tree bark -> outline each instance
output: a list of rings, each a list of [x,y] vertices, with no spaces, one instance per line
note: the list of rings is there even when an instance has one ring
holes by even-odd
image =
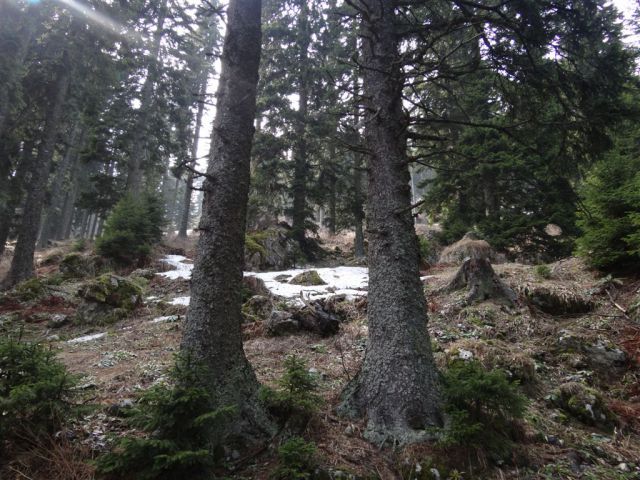
[[[69,61],[69,53],[64,50],[56,81],[51,93],[51,102],[47,109],[44,126],[43,137],[38,148],[36,162],[28,188],[28,192],[14,255],[6,284],[12,286],[34,275],[34,255],[46,193],[46,189],[64,104],[68,89],[71,76]]]
[[[309,7],[306,0],[301,0],[300,5],[301,11],[299,16],[298,41],[299,58],[298,59],[300,71],[298,78],[298,88],[299,104],[296,119],[294,151],[294,174],[292,187],[293,191],[292,222],[292,235],[299,242],[304,252],[307,214],[307,191],[308,169],[307,132],[309,89],[308,51],[310,42]]]
[[[24,143],[21,154],[21,158],[16,171],[15,175],[11,180],[7,187],[8,193],[8,197],[4,208],[0,208],[0,255],[3,255],[14,221],[15,211],[21,202],[23,197],[23,188],[27,176],[33,169],[34,140],[29,140]]]
[[[137,199],[143,191],[143,174],[144,160],[148,157],[147,136],[149,132],[148,126],[149,114],[153,101],[153,95],[158,75],[158,66],[161,42],[164,35],[164,26],[167,11],[166,0],[162,0],[158,14],[157,27],[154,33],[150,56],[150,62],[145,80],[141,92],[141,96],[136,125],[133,133],[132,146],[128,161],[128,171],[126,185],[126,193]]]
[[[208,166],[203,186],[204,192],[203,209],[199,227],[200,233],[192,277],[191,300],[181,346],[182,352],[201,362],[208,372],[208,386],[215,400],[215,406],[236,406],[237,418],[228,425],[229,431],[247,440],[272,433],[272,426],[257,398],[259,384],[243,350],[241,326],[241,288],[243,273],[245,228],[250,176],[250,157],[256,107],[256,94],[261,43],[261,0],[231,0],[228,9],[227,29],[222,57],[222,68],[217,94],[217,107]]]
[[[77,155],[77,145],[81,140],[83,133],[80,121],[79,119],[74,126],[68,140],[67,148],[61,162],[55,166],[55,171],[50,188],[50,201],[45,216],[38,244],[40,248],[45,248],[49,240],[57,238],[57,233],[62,222],[63,211],[67,178]]]
[[[410,206],[410,192],[406,137],[407,120],[402,110],[402,90],[404,82],[394,22],[395,1],[361,0],[363,14],[362,24],[364,96],[367,101],[365,139],[368,151],[367,164],[369,175],[367,230],[369,237],[369,278],[368,311],[369,338],[364,361],[359,373],[345,389],[339,410],[345,415],[367,418],[365,437],[378,444],[389,440],[403,444],[428,438],[425,428],[442,425],[437,374],[427,330],[427,313],[426,302],[419,276],[419,251]]]
[[[181,238],[186,238],[191,207],[191,200],[193,188],[194,174],[193,170],[197,165],[197,160],[198,146],[204,111],[204,107],[206,99],[206,93],[209,69],[206,69],[201,79],[198,92],[198,107],[194,130],[194,136],[192,146],[192,158],[189,164],[191,168],[187,173],[186,183],[182,207],[182,211],[178,235]]]

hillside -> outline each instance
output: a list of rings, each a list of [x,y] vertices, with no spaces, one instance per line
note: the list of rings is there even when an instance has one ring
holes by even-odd
[[[488,301],[465,306],[463,292],[447,293],[444,288],[457,271],[458,265],[435,265],[423,278],[429,309],[429,332],[439,367],[444,370],[453,359],[479,360],[486,369],[502,368],[530,400],[520,431],[518,442],[509,459],[494,460],[479,450],[429,444],[400,449],[380,448],[361,439],[363,425],[338,417],[334,411],[341,390],[358,369],[367,341],[366,304],[366,270],[362,267],[316,268],[325,285],[300,287],[286,283],[299,272],[313,270],[311,266],[293,271],[251,275],[266,279],[264,286],[286,296],[271,296],[250,313],[245,303],[244,346],[246,353],[261,383],[274,386],[283,373],[285,356],[294,354],[305,359],[325,402],[304,430],[304,437],[317,445],[316,459],[324,475],[312,478],[469,478],[548,479],[555,478],[632,479],[640,476],[640,369],[640,325],[620,310],[632,304],[640,286],[638,279],[624,277],[621,282],[599,278],[573,257],[542,268],[515,263],[494,264],[497,275],[519,294],[518,305],[506,306]],[[121,413],[134,403],[141,392],[166,379],[166,372],[179,348],[182,324],[188,303],[191,252],[163,247],[156,251],[153,262],[143,270],[117,272],[141,287],[142,296],[129,311],[121,310],[113,317],[99,317],[86,313],[90,295],[82,299],[77,295],[93,278],[73,278],[67,267],[71,245],[41,252],[37,279],[6,294],[0,302],[0,327],[4,336],[21,331],[22,338],[47,342],[73,374],[78,374],[81,402],[94,407],[58,439],[59,448],[39,449],[38,458],[23,452],[4,469],[3,478],[48,478],[41,473],[64,464],[78,472],[65,478],[92,478],[91,468],[79,465],[106,449],[128,429]],[[324,312],[339,321],[336,329],[318,334],[289,325],[284,329],[268,321],[272,310],[294,312],[307,308],[319,301]],[[249,458],[229,458],[227,474],[235,478],[268,478],[278,464],[273,446]],[[74,254],[76,261],[92,258],[86,253]]]

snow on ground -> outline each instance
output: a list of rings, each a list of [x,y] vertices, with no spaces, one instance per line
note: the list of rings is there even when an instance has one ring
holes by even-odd
[[[359,296],[366,296],[368,283],[368,269],[363,267],[352,267],[342,266],[333,268],[318,268],[296,269],[273,272],[245,272],[244,276],[253,276],[261,279],[272,294],[289,299],[298,299],[303,295],[305,299],[312,300],[345,294],[349,300]],[[174,270],[158,273],[170,279],[190,278],[193,264],[185,263],[186,257],[178,255],[168,255],[161,260],[174,268]],[[292,278],[302,272],[314,269],[327,285],[310,286],[294,285],[287,282]],[[174,305],[188,305],[191,297],[176,297],[170,303]],[[282,281],[275,280],[278,276]]]
[[[172,270],[164,272],[160,272],[159,275],[164,276],[170,279],[174,280],[179,278],[188,279],[191,277],[191,272],[193,268],[193,264],[188,263],[184,263],[185,260],[189,260],[185,257],[180,255],[168,255],[163,257],[162,261],[175,268]]]
[[[177,297],[168,302],[172,305],[183,305],[188,306],[190,302],[190,296],[186,296],[182,297]]]
[[[107,335],[105,331],[104,333],[100,333],[89,335],[78,337],[67,341],[67,343],[71,344],[78,343],[82,343],[91,341],[99,339]]]
[[[349,267],[344,266],[333,268],[313,268],[327,285],[307,286],[297,285],[286,283],[297,275],[312,269],[297,269],[275,272],[245,272],[245,276],[253,276],[261,279],[272,294],[287,298],[298,298],[302,295],[310,300],[344,294],[351,299],[358,296],[366,296],[368,283],[368,269],[361,267]],[[289,277],[280,281],[276,280],[277,276],[282,279],[285,275]]]

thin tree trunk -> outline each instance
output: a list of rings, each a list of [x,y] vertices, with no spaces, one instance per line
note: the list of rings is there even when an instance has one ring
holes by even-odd
[[[132,146],[128,161],[128,172],[126,186],[126,193],[137,198],[143,192],[143,172],[144,160],[148,157],[147,136],[149,132],[148,124],[149,120],[149,111],[153,102],[153,95],[158,74],[158,66],[161,42],[164,35],[164,26],[166,18],[166,0],[161,3],[158,14],[157,27],[153,37],[150,54],[150,63],[142,90],[136,125],[133,133]]]
[[[59,225],[61,224],[64,204],[65,183],[71,167],[74,162],[77,151],[76,146],[82,135],[82,127],[79,120],[74,126],[71,134],[68,140],[67,148],[61,162],[55,168],[55,173],[49,189],[51,193],[49,205],[46,211],[43,227],[40,234],[39,243],[40,248],[44,248],[52,238],[56,238]]]
[[[243,351],[241,324],[241,288],[244,260],[244,245],[250,174],[250,157],[256,107],[256,94],[261,43],[261,0],[231,0],[227,12],[227,29],[222,57],[222,68],[217,94],[217,109],[213,129],[209,162],[203,186],[204,191],[203,210],[199,227],[200,233],[192,277],[191,301],[185,324],[181,350],[192,358],[202,363],[208,373],[208,386],[215,400],[215,406],[234,406],[238,415],[227,427],[235,433],[249,439],[272,432],[272,427],[257,397],[259,385],[254,372]]]
[[[21,225],[19,230],[17,243],[7,281],[8,286],[14,285],[34,275],[34,256],[36,244],[46,193],[46,188],[64,104],[68,89],[71,76],[69,61],[69,53],[64,51],[56,82],[51,95],[52,101],[46,112],[43,137],[38,148],[36,163],[37,168],[33,169],[32,177],[28,187],[28,192]]]
[[[387,440],[404,443],[421,440],[426,436],[425,429],[442,424],[436,369],[427,330],[427,311],[425,297],[419,277],[419,254],[410,205],[410,192],[406,142],[407,119],[402,109],[402,90],[404,82],[394,20],[395,1],[361,0],[364,15],[362,22],[364,96],[367,102],[365,136],[368,151],[367,164],[369,175],[367,226],[369,237],[368,345],[360,372],[345,390],[340,410],[347,415],[367,418],[365,437],[380,444]]]
[[[25,142],[21,154],[21,158],[15,175],[12,179],[8,186],[8,199],[3,209],[0,209],[0,255],[3,255],[14,221],[14,217],[16,209],[21,203],[23,196],[23,186],[28,175],[33,169],[33,156],[34,144],[33,139]]]
[[[301,10],[299,18],[299,28],[298,41],[300,73],[298,77],[298,87],[299,105],[296,117],[294,152],[294,175],[293,179],[292,236],[303,245],[305,237],[307,210],[307,187],[308,173],[307,130],[309,91],[308,51],[310,42],[309,8],[306,0],[302,0],[300,4]]]
[[[355,231],[354,248],[354,254],[356,258],[361,258],[365,256],[363,223],[364,223],[363,197],[362,190],[362,156],[357,153],[352,153],[355,157],[353,176],[353,185],[354,185],[352,205],[354,220]]]
[[[192,168],[188,171],[182,207],[178,236],[186,239],[191,207],[191,200],[193,189],[194,174],[193,170],[197,165],[198,146],[205,104],[209,69],[207,68],[203,73],[199,87],[198,96],[198,107],[194,130],[194,136],[192,146],[192,158],[189,166]]]

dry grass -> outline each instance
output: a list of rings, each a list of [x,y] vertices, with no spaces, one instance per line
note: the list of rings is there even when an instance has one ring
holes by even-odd
[[[447,247],[441,252],[438,263],[445,264],[457,264],[461,263],[467,258],[482,258],[495,259],[495,254],[489,243],[483,240],[477,240],[464,237],[464,238],[453,244]]]
[[[27,435],[22,439],[23,443],[19,450],[12,455],[13,460],[0,471],[0,478],[10,480],[94,480],[95,468],[88,463],[92,456],[91,448],[68,438],[67,434],[71,432],[62,431],[54,437],[39,437],[32,435]]]

